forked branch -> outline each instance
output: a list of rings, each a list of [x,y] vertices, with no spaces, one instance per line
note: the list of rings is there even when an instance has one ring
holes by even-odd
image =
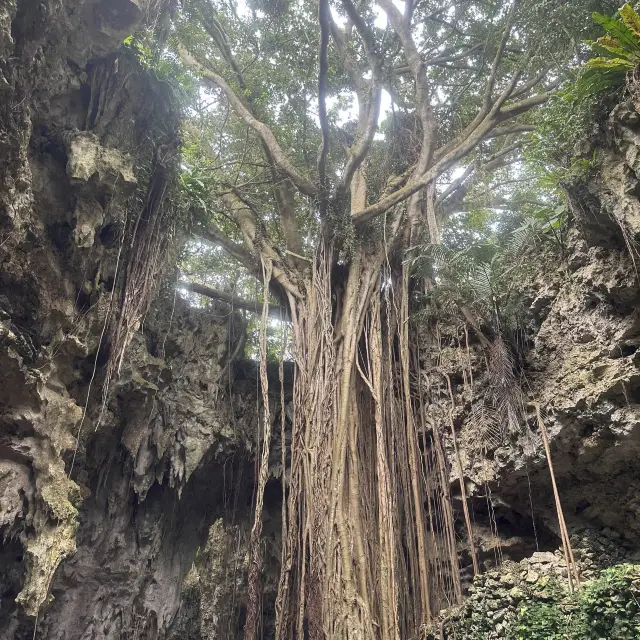
[[[203,226],[196,229],[196,236],[201,238],[206,241],[221,247],[230,256],[236,260],[241,264],[250,272],[257,277],[259,274],[256,261],[253,255],[243,246],[233,241],[213,223],[205,227]]]
[[[256,118],[222,76],[207,68],[196,59],[184,46],[180,46],[180,55],[185,64],[203,78],[223,91],[235,111],[250,128],[257,133],[268,148],[277,166],[287,175],[300,191],[306,195],[313,196],[317,194],[317,188],[314,183],[298,172],[279,144],[270,127]]]
[[[327,181],[326,172],[326,164],[329,147],[329,128],[326,104],[328,61],[328,47],[330,28],[329,0],[319,0],[320,45],[319,56],[318,94],[319,116],[322,139],[318,153],[318,174],[321,193],[321,211],[324,215],[323,210],[326,206]]]

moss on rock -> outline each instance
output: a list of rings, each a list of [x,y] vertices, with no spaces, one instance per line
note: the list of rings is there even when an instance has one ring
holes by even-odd
[[[480,576],[475,580],[470,596],[463,606],[443,618],[441,625],[445,637],[460,640],[600,640],[604,639],[634,640],[640,637],[640,565],[623,563],[601,571],[595,578],[585,583],[574,593],[569,592],[565,581],[553,575],[539,576],[532,580],[527,577],[511,588],[501,580],[498,571]],[[427,637],[439,637],[435,634]]]

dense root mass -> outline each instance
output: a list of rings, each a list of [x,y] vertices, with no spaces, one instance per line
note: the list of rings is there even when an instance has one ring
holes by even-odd
[[[459,602],[461,592],[455,531],[449,491],[449,468],[443,449],[441,426],[427,423],[428,390],[422,385],[418,354],[409,349],[408,290],[404,274],[382,294],[383,269],[386,281],[392,281],[379,256],[361,256],[354,258],[344,290],[335,306],[330,303],[329,251],[320,261],[309,284],[306,304],[296,306],[292,315],[294,357],[296,362],[290,479],[285,511],[287,515],[282,571],[276,604],[278,637],[302,636],[304,624],[313,638],[382,638],[413,637],[435,612]]]

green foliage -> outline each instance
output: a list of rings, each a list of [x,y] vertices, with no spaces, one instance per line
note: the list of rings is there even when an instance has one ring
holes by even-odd
[[[635,70],[640,63],[640,17],[629,3],[618,10],[619,19],[598,13],[593,14],[594,22],[604,29],[606,35],[599,38],[595,41],[588,41],[592,51],[597,55],[588,61],[579,81],[579,89],[586,93],[594,93],[623,83],[627,73]]]
[[[497,597],[504,597],[501,617],[505,630],[500,636],[504,640],[637,640],[640,636],[640,565],[622,564],[602,571],[596,579],[585,584],[577,593],[571,594],[555,579],[541,578],[536,584],[512,590],[484,595],[468,602],[453,624],[453,636],[461,640],[485,640],[495,628],[489,608],[493,608]]]
[[[519,323],[519,285],[530,266],[521,248],[543,242],[563,252],[566,214],[562,205],[554,152],[567,157],[591,120],[591,108],[568,97],[551,100],[546,116],[533,120],[529,112],[519,115],[517,125],[543,124],[526,145],[533,150],[523,164],[510,135],[485,139],[464,162],[485,169],[480,179],[465,189],[473,203],[445,218],[442,233],[450,254],[438,256],[423,251],[413,266],[436,275],[437,287],[428,295],[434,312],[457,314],[459,300],[471,308],[480,320],[500,332]],[[176,11],[172,34],[166,45],[154,47],[138,35],[127,44],[149,66],[176,59],[179,43],[207,68],[222,76],[254,115],[269,127],[294,166],[304,175],[314,180],[321,137],[318,115],[318,60],[319,40],[317,0],[250,0],[239,5],[221,0],[184,0]],[[260,140],[230,106],[223,93],[205,81],[193,95],[185,128],[182,185],[183,201],[198,223],[212,223],[238,245],[246,242],[219,199],[233,190],[256,216],[258,232],[280,251],[286,249],[279,208],[274,199],[274,181]],[[439,144],[454,140],[472,122],[484,100],[485,83],[503,36],[509,2],[455,3],[445,11],[438,0],[413,3],[416,47],[430,64],[425,65]],[[605,0],[579,0],[573,4],[552,0],[522,0],[518,8],[508,53],[496,70],[494,93],[507,86],[513,77],[544,79],[517,96],[520,100],[564,84],[586,49],[578,43],[595,35],[590,13],[615,9]],[[400,71],[407,63],[400,43],[372,0],[357,3],[360,14],[371,30],[385,80],[385,98],[393,97],[392,109],[387,104],[365,163],[368,203],[393,190],[418,157],[422,135],[415,107],[416,87],[412,75]],[[345,150],[356,138],[354,84],[332,39],[329,47],[326,97],[330,129],[327,174],[331,190],[345,170]],[[239,276],[214,248],[192,242],[193,261],[186,254],[182,271],[240,293],[247,290],[246,274]],[[348,263],[352,248],[383,235],[383,217],[357,233],[351,223],[348,194],[327,215],[327,225],[342,243],[336,255]],[[320,236],[319,201],[293,194],[296,221],[304,254],[311,256]],[[360,75],[370,73],[362,43],[354,29],[346,51]],[[347,21],[338,1],[331,5],[339,27]],[[503,151],[504,163],[492,164],[488,159]],[[224,271],[206,274],[206,261]],[[457,166],[445,179],[455,180]],[[181,71],[191,78],[200,74]]]
[[[192,215],[199,219],[205,220],[208,213],[208,207],[207,203],[211,201],[211,191],[212,185],[210,179],[199,165],[191,166],[184,164],[180,176],[180,180],[181,196],[187,209],[190,210]]]
[[[509,250],[514,258],[527,250],[529,243],[538,239],[546,240],[563,255],[566,249],[564,236],[567,226],[567,214],[566,205],[561,204],[556,206],[541,207],[532,214],[524,218],[522,225],[512,232],[513,242]]]
[[[461,248],[453,248],[447,244],[422,246],[412,262],[416,275],[428,278],[433,285],[422,301],[421,310],[413,316],[419,322],[470,326],[476,334],[482,333],[487,340],[485,346],[488,363],[488,385],[481,400],[475,403],[469,421],[473,426],[474,447],[490,451],[501,446],[510,435],[519,432],[524,420],[521,381],[523,359],[529,333],[526,311],[528,304],[526,296],[541,256],[560,259],[565,250],[566,212],[564,205],[533,208],[527,215],[510,219],[511,224],[498,224],[488,216],[482,216],[474,212],[475,240],[467,240]]]
[[[635,640],[640,637],[640,569],[638,565],[624,564],[604,571],[598,580],[586,585],[579,598],[579,606],[580,610],[576,633],[572,636],[572,640],[600,640],[606,638],[621,640]]]
[[[603,571],[597,580],[586,584],[576,596],[556,595],[552,602],[536,602],[522,606],[519,613],[518,626],[512,640],[637,640],[640,636],[640,605],[638,601],[640,594],[640,569],[638,565],[623,564]]]
[[[568,173],[576,170],[576,144],[588,137],[590,131],[602,112],[606,110],[606,104],[602,104],[595,95],[580,93],[573,83],[552,98],[540,110],[538,125],[534,132],[530,134],[530,143],[525,149],[525,157],[532,176],[542,188],[554,190],[566,179]]]
[[[450,235],[445,234],[443,245],[426,244],[418,249],[411,261],[416,275],[430,276],[436,285],[427,296],[429,303],[420,315],[424,318],[435,317],[441,319],[447,316],[460,319],[460,306],[464,305],[473,312],[479,323],[492,328],[494,334],[508,333],[519,328],[522,318],[521,291],[532,269],[532,254],[546,244],[547,251],[562,255],[565,249],[566,209],[564,205],[534,207],[526,214],[499,221],[487,212],[474,211],[464,215],[462,227],[468,232],[461,237],[457,236],[452,244]]]
[[[286,345],[290,344],[289,328],[285,327],[284,333],[281,321],[272,319],[267,322],[266,330],[267,346],[267,361],[270,363],[279,363],[280,359],[291,360],[291,354]],[[261,320],[258,314],[246,315],[247,329],[247,339],[244,353],[244,357],[249,359],[258,360],[260,351],[260,338]]]
[[[173,91],[180,97],[183,103],[187,103],[193,93],[195,87],[191,75],[187,73],[176,57],[165,45],[152,29],[142,29],[127,37],[122,43],[123,49],[133,54],[143,68],[153,73],[157,80],[168,83]]]
[[[538,185],[552,190],[586,176],[595,167],[595,158],[581,158],[577,146],[589,137],[594,125],[609,111],[628,73],[636,68],[640,62],[640,17],[628,3],[618,10],[619,19],[596,12],[593,13],[594,24],[607,33],[596,40],[585,41],[594,57],[587,60],[583,67],[570,73],[570,80],[540,109],[536,129],[530,136],[530,143],[525,150],[527,165]]]
[[[131,51],[145,68],[150,68],[153,60],[153,52],[148,43],[145,32],[129,36],[122,42],[123,46]]]
[[[571,640],[566,625],[566,619],[557,603],[535,601],[530,604],[524,604],[519,608],[515,631],[508,640]]]

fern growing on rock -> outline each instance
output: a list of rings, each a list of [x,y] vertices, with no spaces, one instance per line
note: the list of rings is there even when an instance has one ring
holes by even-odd
[[[626,4],[618,10],[619,19],[598,13],[593,14],[594,21],[604,29],[607,34],[594,41],[587,41],[596,56],[587,61],[585,70],[579,82],[581,88],[589,92],[594,92],[622,84],[628,73],[635,71],[640,63],[640,16],[630,4]]]

